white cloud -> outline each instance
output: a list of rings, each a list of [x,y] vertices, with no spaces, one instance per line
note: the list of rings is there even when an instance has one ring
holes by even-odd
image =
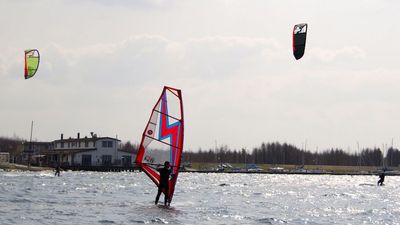
[[[18,93],[11,100],[3,97],[2,101],[8,109],[8,113],[30,111],[30,116],[45,124],[49,121],[53,124],[61,118],[68,123],[59,126],[49,125],[47,136],[62,133],[89,132],[93,130],[103,135],[118,134],[123,139],[134,141],[139,138],[151,108],[163,85],[169,85],[183,89],[187,128],[186,143],[191,150],[200,147],[212,147],[216,140],[220,143],[236,148],[247,146],[252,147],[263,141],[288,141],[301,142],[305,137],[325,140],[324,135],[315,134],[313,130],[328,130],[327,135],[338,135],[347,121],[352,121],[362,127],[363,122],[370,120],[382,123],[383,114],[378,110],[369,110],[375,100],[384,109],[395,111],[392,106],[393,102],[384,100],[390,95],[392,100],[400,94],[393,88],[392,81],[397,80],[396,71],[355,71],[342,74],[335,71],[324,71],[325,67],[306,67],[299,72],[298,69],[302,62],[295,62],[289,51],[285,54],[283,45],[272,39],[221,36],[192,39],[180,42],[157,35],[137,35],[118,42],[92,45],[81,48],[68,48],[55,44],[50,44],[42,50],[42,61],[38,75],[30,80],[12,79],[11,85],[1,91],[2,97],[14,91]],[[310,58],[316,57],[326,64],[330,61],[340,62],[343,58],[356,60],[364,58],[362,51],[354,47],[345,47],[341,49],[328,51],[320,50],[310,51]],[[381,93],[371,94],[369,89],[373,89],[379,83],[392,87]],[[20,64],[15,62],[7,73],[18,73]],[[280,67],[289,59],[293,64],[284,68]],[[371,115],[358,116],[362,111],[370,111]],[[21,100],[29,98],[29,102],[21,104]],[[87,119],[77,119],[77,116]]]
[[[122,0],[114,1],[104,0],[84,0],[87,2],[104,5],[105,6],[114,6],[127,7],[135,9],[161,9],[165,8],[170,7],[174,4],[174,0]],[[75,4],[81,4],[83,0],[77,0]]]
[[[370,144],[397,134],[400,91],[397,87],[400,72],[396,58],[399,48],[396,39],[398,21],[394,3],[387,2],[384,9],[375,2],[349,2],[322,3],[318,1],[303,1],[297,2],[281,1],[277,3],[258,1],[250,2],[230,1],[87,1],[35,1],[27,2],[3,1],[0,10],[0,25],[7,30],[0,37],[1,54],[0,59],[0,101],[2,108],[0,135],[25,134],[31,120],[36,120],[38,139],[47,140],[57,138],[62,131],[66,136],[92,131],[109,136],[116,134],[124,140],[138,141],[151,109],[163,86],[168,85],[182,89],[186,118],[185,146],[192,149],[214,147],[215,141],[233,147],[252,147],[264,141],[286,141],[299,144],[307,137],[311,145],[346,147],[357,140]],[[294,60],[291,47],[291,31],[293,24],[304,21],[310,24],[305,56],[300,60]],[[37,76],[28,80],[23,79],[23,50],[27,47],[35,47],[41,51],[42,60]],[[37,26],[21,26],[32,17],[23,11],[34,8]],[[355,11],[362,3],[365,11]],[[385,13],[389,6],[394,4],[389,14]],[[370,20],[369,13],[374,13],[374,20]]]
[[[309,60],[318,60],[325,63],[331,63],[334,61],[363,60],[367,58],[365,51],[359,47],[355,46],[348,46],[350,47],[346,47],[338,49],[317,48],[313,48],[309,49],[307,54],[309,55],[311,59]]]

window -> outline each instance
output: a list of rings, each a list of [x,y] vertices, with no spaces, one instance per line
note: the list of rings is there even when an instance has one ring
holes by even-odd
[[[85,141],[85,147],[89,147],[89,145],[88,141]]]
[[[112,156],[110,155],[102,155],[102,165],[111,165],[112,163]]]
[[[113,142],[111,141],[102,141],[102,147],[105,148],[112,148],[113,146]]]
[[[61,142],[61,148],[64,148],[64,142]]]
[[[82,155],[82,165],[85,166],[91,166],[91,155]]]

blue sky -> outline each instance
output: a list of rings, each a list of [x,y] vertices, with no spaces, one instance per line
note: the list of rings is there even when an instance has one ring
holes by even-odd
[[[124,141],[139,142],[150,112],[164,85],[180,88],[183,93],[185,116],[185,149],[212,148],[216,145],[227,145],[232,148],[252,148],[264,142],[278,141],[291,143],[301,147],[307,139],[307,146],[310,150],[338,147],[355,151],[358,141],[361,147],[380,147],[384,144],[390,144],[393,137],[395,147],[400,141],[400,103],[400,71],[398,62],[400,19],[398,15],[400,4],[396,1],[305,1],[301,0],[259,1],[220,0],[184,1],[143,0],[135,1],[63,1],[59,0],[19,1],[0,0],[0,23],[2,30],[0,37],[0,84],[0,102],[1,106],[0,135],[29,138],[30,122],[35,120],[34,139],[45,141],[55,140],[62,132],[65,136],[88,135],[92,131],[102,136],[117,136]],[[295,61],[291,51],[291,34],[294,23],[309,23],[306,52],[301,60]],[[23,51],[30,48],[39,48],[42,57],[39,72],[30,80],[23,79]]]

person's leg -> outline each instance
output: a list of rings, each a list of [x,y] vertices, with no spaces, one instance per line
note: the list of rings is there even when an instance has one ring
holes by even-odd
[[[159,198],[162,192],[162,189],[160,188],[159,187],[158,192],[155,200],[155,204],[158,204]]]
[[[168,188],[169,187],[165,188],[165,192],[164,205],[166,206],[168,202],[168,190],[169,192]]]

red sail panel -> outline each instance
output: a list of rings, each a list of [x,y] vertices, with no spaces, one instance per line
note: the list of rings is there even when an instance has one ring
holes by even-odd
[[[155,184],[158,186],[160,182],[160,175],[156,168],[163,166],[165,161],[169,161],[172,168],[173,177],[169,181],[169,193],[165,193],[171,202],[178,175],[180,165],[183,146],[184,130],[183,108],[181,90],[165,86],[160,97],[152,110],[149,120],[143,133],[141,142],[138,153],[136,158],[136,162]]]
[[[28,77],[28,73],[27,58],[27,54],[25,50],[24,61],[24,76],[26,80]]]

